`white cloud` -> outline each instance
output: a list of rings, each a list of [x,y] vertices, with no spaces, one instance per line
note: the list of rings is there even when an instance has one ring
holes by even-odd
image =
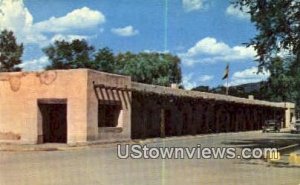
[[[62,32],[68,32],[70,35],[72,31],[77,30],[89,28],[93,28],[105,22],[105,18],[103,14],[99,11],[92,10],[86,7],[80,9],[76,9],[62,17],[53,17],[47,20],[40,22],[34,23],[32,15],[29,11],[25,6],[22,0],[0,0],[0,30],[4,29],[8,29],[13,31],[17,37],[17,41],[26,44],[37,44],[40,46],[44,46],[52,40],[43,33]]]
[[[190,73],[186,75],[183,75],[182,83],[185,88],[185,89],[189,90],[198,86],[201,84],[203,85],[204,84],[208,82],[214,78],[212,75],[201,75],[201,76],[197,78],[198,77],[195,77],[194,73]]]
[[[13,31],[15,33],[18,42],[31,43],[40,43],[46,41],[47,38],[32,28],[33,24],[33,18],[31,14],[28,9],[24,6],[24,4],[22,0],[0,0],[0,30],[4,29],[8,29]]]
[[[112,27],[111,32],[119,36],[128,37],[136,35],[140,32],[132,27],[134,26],[128,25],[128,26],[120,28],[113,28]]]
[[[90,38],[89,36],[81,35],[71,35],[73,34],[69,35],[58,34],[54,35],[51,39],[51,43],[55,43],[53,42],[57,40],[58,41],[66,40],[64,41],[70,42],[77,39],[80,40],[86,39],[84,40],[86,40]]]
[[[207,6],[207,1],[205,0],[182,0],[183,7],[186,12],[189,12],[198,10],[202,10],[206,8]]]
[[[197,42],[194,46],[189,49],[184,53],[180,53],[178,54],[181,58],[184,64],[188,66],[192,66],[197,63],[214,63],[218,61],[237,61],[251,59],[255,59],[256,53],[253,47],[251,47],[239,46],[239,45],[231,47],[225,43],[217,41],[215,38],[210,37],[206,37]]]
[[[288,48],[290,49],[285,49],[281,47],[281,50],[280,48],[279,52],[276,53],[276,56],[283,58],[290,57],[293,55],[291,51],[292,51],[292,47]]]
[[[229,46],[222,42],[217,42],[217,40],[215,38],[207,37],[197,42],[192,48],[188,49],[187,56],[192,57],[201,54],[210,54],[212,55],[219,54],[219,53],[224,55],[225,54],[229,52],[230,48]]]
[[[207,82],[213,79],[213,76],[211,75],[203,75],[199,77],[199,81],[202,82]]]
[[[189,90],[197,86],[197,84],[193,79],[193,73],[189,73],[189,74],[183,76],[182,81],[182,83],[185,89]]]
[[[34,28],[42,32],[56,32],[54,33],[63,32],[68,32],[73,30],[74,29],[86,29],[96,27],[96,26],[105,22],[105,17],[101,12],[94,10],[92,10],[87,7],[84,7],[80,9],[76,9],[62,17],[52,17],[48,20],[43,21],[35,24]]]
[[[49,63],[48,57],[44,56],[40,57],[40,58],[27,61],[25,61],[18,66],[20,67],[27,71],[32,71],[43,70],[45,66],[47,66]]]
[[[235,6],[231,4],[231,5],[228,6],[226,10],[226,13],[227,15],[235,17],[239,19],[250,19],[250,14],[246,12],[250,10],[248,9],[247,8],[242,11],[239,7],[235,7]]]
[[[34,19],[28,8],[26,8],[22,0],[0,0],[0,31],[4,29],[12,30],[16,36],[18,42],[26,44],[34,44],[43,47],[48,44],[56,40],[62,40],[71,41],[75,39],[88,39],[92,37],[85,35],[80,35],[72,34],[73,31],[77,31],[81,29],[97,28],[97,26],[103,24],[105,21],[105,17],[100,11],[92,10],[87,7],[76,9],[68,13],[64,16],[56,18],[57,17],[51,17],[50,19],[35,23],[34,24]],[[35,70],[40,70],[44,68],[49,62],[47,56],[43,56],[36,59],[25,61],[18,66],[30,71]],[[99,32],[104,32],[103,28],[98,28]]]
[[[242,71],[238,71],[234,73],[233,73],[230,84],[228,85],[233,86],[248,83],[260,82],[261,81],[267,80],[267,79],[270,75],[270,73],[269,72],[264,70],[262,73],[256,73],[258,72],[258,68],[256,67],[252,67],[247,69],[246,69]]]

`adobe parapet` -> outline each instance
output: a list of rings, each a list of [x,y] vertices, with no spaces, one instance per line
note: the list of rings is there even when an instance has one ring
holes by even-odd
[[[205,99],[209,99],[217,101],[224,101],[234,103],[244,104],[251,105],[255,105],[272,107],[281,108],[295,108],[295,104],[294,103],[286,102],[272,102],[260,100],[251,99],[236,97],[228,95],[224,95],[211,93],[196,91],[192,91],[160,86],[156,85],[152,85],[134,82],[132,82],[132,89],[137,91],[144,92],[155,93],[165,95],[180,96],[194,98]]]

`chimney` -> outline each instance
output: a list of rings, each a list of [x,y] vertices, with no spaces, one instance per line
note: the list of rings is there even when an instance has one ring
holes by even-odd
[[[176,89],[180,88],[178,86],[178,84],[174,83],[173,83],[171,84],[171,88]]]
[[[254,95],[248,95],[248,99],[250,100],[254,100]]]

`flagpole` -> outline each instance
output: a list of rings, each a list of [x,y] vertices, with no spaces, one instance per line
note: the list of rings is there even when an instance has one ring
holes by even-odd
[[[226,95],[229,95],[229,73],[230,75],[229,63],[227,64],[228,68],[228,73],[226,81],[227,83],[226,91]]]
[[[226,77],[226,95],[230,94],[229,93],[229,63],[227,63],[227,65],[225,69],[225,73],[223,78],[222,79],[223,81]]]
[[[229,92],[229,87],[228,84],[230,84],[228,83],[229,76],[227,77],[226,81],[227,81],[227,85],[226,85],[226,95],[228,95]],[[229,75],[229,74],[228,74]]]

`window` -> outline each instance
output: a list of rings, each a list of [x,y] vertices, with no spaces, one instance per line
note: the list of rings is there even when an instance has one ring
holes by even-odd
[[[103,103],[99,102],[98,111],[98,127],[116,127],[118,126],[121,119],[120,119],[122,108],[121,103],[117,102],[113,103],[106,103],[108,102]]]

